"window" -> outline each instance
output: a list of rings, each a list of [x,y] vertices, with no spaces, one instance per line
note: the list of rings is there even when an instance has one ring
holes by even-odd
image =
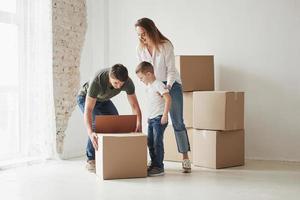
[[[1,57],[0,62],[0,132],[0,160],[11,159],[16,158],[20,151],[19,132],[19,80],[19,47],[18,49],[19,28],[17,22],[17,9],[16,0],[0,0],[0,53]]]

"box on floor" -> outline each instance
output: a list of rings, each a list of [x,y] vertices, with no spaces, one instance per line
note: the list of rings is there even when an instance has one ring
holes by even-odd
[[[97,151],[95,152],[96,168],[96,174],[102,179],[106,180],[111,179],[132,178],[147,177],[147,135],[140,133],[133,133],[135,128],[136,120],[136,116],[132,115],[123,115],[119,116],[115,115],[103,115],[101,116],[96,116],[96,131],[100,131],[102,133],[98,133],[98,142],[99,146]]]
[[[244,130],[224,131],[199,130],[198,130],[194,129],[193,132],[193,165],[198,166],[217,169],[222,168],[244,165]]]
[[[145,134],[137,133],[129,133],[127,134],[98,134],[98,142],[99,146],[96,152],[96,174],[101,178],[105,180],[110,179],[130,178],[147,177],[147,137]]]

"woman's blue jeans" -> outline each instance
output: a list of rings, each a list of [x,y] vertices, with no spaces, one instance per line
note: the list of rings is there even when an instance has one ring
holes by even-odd
[[[174,131],[177,144],[178,151],[181,153],[186,153],[190,150],[190,146],[186,128],[184,123],[183,116],[183,98],[182,85],[177,82],[175,82],[172,86],[170,93],[172,100],[170,111],[170,115]],[[163,83],[166,84],[166,82]]]

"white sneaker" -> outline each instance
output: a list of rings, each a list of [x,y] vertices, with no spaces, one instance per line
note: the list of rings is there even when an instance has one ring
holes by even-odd
[[[182,161],[182,165],[183,173],[191,173],[191,163],[189,159],[185,159]]]
[[[91,172],[94,173],[96,172],[95,160],[88,160],[86,164],[86,169]]]

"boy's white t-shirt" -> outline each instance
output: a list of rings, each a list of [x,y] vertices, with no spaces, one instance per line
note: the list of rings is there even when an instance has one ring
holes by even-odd
[[[148,118],[151,119],[152,119],[160,115],[163,115],[165,105],[165,101],[162,95],[166,93],[169,93],[169,90],[165,88],[165,85],[160,81],[156,80],[152,83],[147,85],[147,92],[149,101]]]

